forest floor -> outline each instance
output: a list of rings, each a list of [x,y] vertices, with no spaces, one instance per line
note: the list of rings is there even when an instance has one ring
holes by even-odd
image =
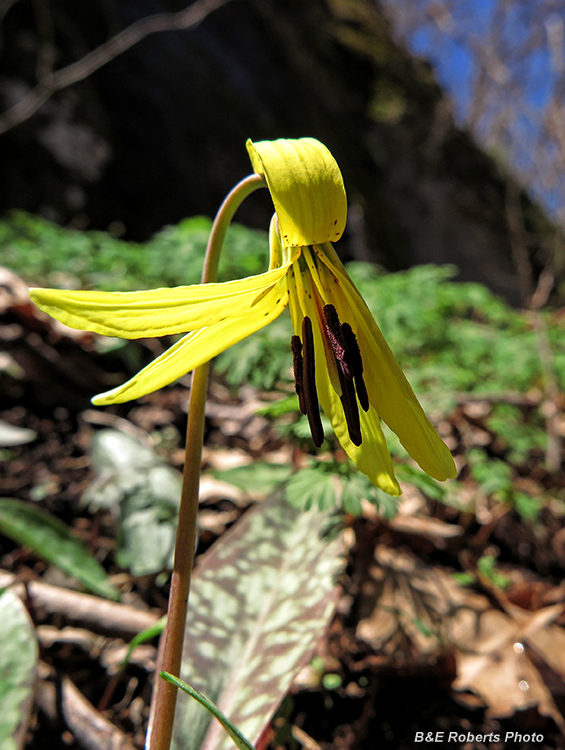
[[[531,519],[494,493],[480,492],[461,458],[461,503],[458,508],[441,502],[406,484],[398,515],[390,519],[379,517],[374,506],[364,502],[360,516],[345,515],[349,552],[334,618],[318,646],[315,662],[301,671],[261,743],[263,747],[299,747],[344,750],[426,747],[435,743],[468,748],[536,747],[565,749],[565,585],[561,580],[565,555],[565,518],[559,504],[547,504]],[[106,605],[101,598],[89,596],[78,606],[73,582],[35,552],[0,535],[0,586],[13,585],[23,598],[36,628],[40,657],[34,701],[25,730],[26,750],[93,747],[142,748],[155,665],[156,639],[137,648],[123,673],[118,669],[129,639],[166,612],[168,575],[134,576],[115,561],[118,543],[115,519],[110,510],[90,511],[81,499],[93,480],[91,446],[94,433],[108,426],[156,443],[169,464],[181,470],[188,389],[179,384],[130,404],[94,411],[88,397],[106,388],[107,372],[119,372],[123,364],[111,355],[98,352],[91,334],[70,334],[35,312],[13,288],[1,311],[0,339],[6,353],[0,373],[0,422],[30,431],[27,438],[3,441],[0,495],[42,507],[69,525],[105,568],[121,595],[121,605]],[[242,463],[282,454],[298,465],[302,458],[269,423],[248,409],[249,401],[264,396],[251,388],[236,394],[215,380],[211,388],[203,469],[221,466],[227,456]],[[486,420],[492,406],[488,399],[461,398],[455,410],[437,426],[455,455],[461,457],[474,448],[504,456]],[[201,501],[202,519],[198,555],[210,548],[255,503],[244,492],[210,480]],[[531,495],[564,495],[563,475],[545,470],[543,454],[516,468],[516,482]],[[526,396],[517,405],[526,412],[536,405]],[[155,354],[144,344],[141,359]]]

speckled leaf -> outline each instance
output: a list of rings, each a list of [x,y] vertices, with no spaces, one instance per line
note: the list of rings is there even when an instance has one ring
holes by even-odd
[[[21,544],[27,546],[43,558],[61,570],[77,579],[90,590],[102,596],[112,599],[117,599],[119,595],[109,581],[104,569],[67,525],[52,515],[28,503],[10,498],[0,498],[0,531]]]
[[[2,636],[0,648],[0,741],[0,747],[4,750],[16,750],[22,747],[25,736],[26,727],[32,702],[32,694],[38,655],[37,643],[33,626],[25,607],[17,595],[8,590],[0,596],[0,621],[2,625]]]
[[[94,434],[92,449],[92,462],[96,478],[83,495],[83,502],[92,508],[111,507],[118,509],[120,517],[118,540],[118,562],[135,576],[149,575],[172,567],[174,543],[182,484],[180,474],[161,460],[152,449],[133,436],[115,429],[105,429]]]
[[[308,660],[327,626],[335,608],[335,580],[343,566],[341,538],[327,539],[323,535],[328,525],[328,516],[318,511],[304,512],[292,507],[279,492],[248,514],[210,550],[199,566],[191,593],[183,659],[182,678],[209,698],[251,742],[255,743],[290,686],[294,676]],[[180,695],[174,730],[174,750],[229,750],[231,742],[217,723],[210,725],[210,714],[188,696]]]

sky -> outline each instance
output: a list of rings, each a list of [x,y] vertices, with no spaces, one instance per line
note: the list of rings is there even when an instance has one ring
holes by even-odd
[[[414,53],[429,60],[435,69],[438,80],[451,98],[457,123],[469,129],[480,143],[497,158],[510,165],[537,200],[548,210],[552,217],[565,224],[565,3],[561,0],[384,0],[398,35]],[[547,116],[553,101],[553,117]]]

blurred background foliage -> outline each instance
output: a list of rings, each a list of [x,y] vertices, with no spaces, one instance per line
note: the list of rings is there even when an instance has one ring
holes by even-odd
[[[527,314],[513,309],[480,284],[452,282],[457,271],[454,266],[421,265],[404,272],[390,274],[378,266],[352,261],[346,266],[418,393],[426,394],[446,411],[456,406],[458,395],[473,393],[501,397],[534,389],[544,391],[544,375],[536,343],[536,333]],[[123,291],[198,283],[211,222],[206,217],[194,217],[162,230],[146,243],[126,242],[103,232],[64,229],[44,219],[18,211],[0,222],[0,243],[7,266],[38,285]],[[288,352],[291,324],[286,314],[278,321],[241,342],[219,356],[217,368],[234,388],[249,382],[260,389],[270,389],[281,379],[289,381]],[[268,234],[235,224],[229,230],[220,265],[219,277],[221,281],[261,273],[268,265]],[[554,351],[553,366],[559,382],[565,382],[565,327],[559,314],[549,311],[543,315],[549,325],[549,339]],[[500,411],[513,423],[511,405]]]

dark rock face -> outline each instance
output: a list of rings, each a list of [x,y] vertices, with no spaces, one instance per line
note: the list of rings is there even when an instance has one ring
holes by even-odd
[[[37,114],[0,136],[0,160],[3,166],[0,209],[24,208],[60,222],[98,228],[124,226],[126,237],[144,240],[164,225],[198,212],[213,215],[227,190],[250,171],[244,140],[308,136],[320,138],[334,154],[344,173],[351,208],[347,234],[339,247],[343,256],[376,261],[393,270],[428,262],[457,264],[463,279],[480,280],[511,301],[519,303],[519,282],[514,267],[506,210],[506,184],[494,165],[466,135],[454,127],[448,104],[426,64],[413,59],[394,42],[386,21],[373,0],[233,0],[193,29],[151,35],[88,78],[51,98]],[[185,7],[178,0],[55,0],[45,5],[20,0],[5,15],[0,83],[5,105],[18,99],[35,79],[35,70],[53,49],[56,69],[75,61],[123,27],[146,15]],[[266,194],[245,205],[237,218],[266,229],[272,208]],[[540,213],[522,196],[534,263],[544,263],[531,232],[544,224]]]

